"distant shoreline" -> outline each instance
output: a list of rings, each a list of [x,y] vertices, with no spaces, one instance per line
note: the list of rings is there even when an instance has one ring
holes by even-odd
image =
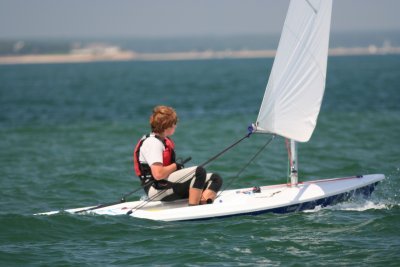
[[[36,54],[12,56],[0,56],[0,65],[33,64],[64,63],[83,63],[107,61],[171,61],[194,60],[223,59],[258,58],[271,58],[275,56],[277,50],[239,50],[235,51],[231,50],[215,51],[210,50],[204,51],[175,52],[167,53],[138,53],[131,51],[116,50],[116,51],[104,53],[93,53],[89,52],[85,53],[55,54]],[[341,47],[329,49],[329,56],[350,56],[375,55],[400,54],[400,47],[385,46],[379,47],[371,45],[367,47],[361,47],[347,48]]]

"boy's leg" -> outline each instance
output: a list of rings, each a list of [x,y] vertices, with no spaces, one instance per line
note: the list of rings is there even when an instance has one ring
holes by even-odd
[[[217,193],[220,189],[222,186],[222,182],[223,184],[222,178],[217,174],[207,174],[206,183],[206,187],[202,194],[202,195],[200,203],[203,204],[212,203],[215,199],[217,197]]]

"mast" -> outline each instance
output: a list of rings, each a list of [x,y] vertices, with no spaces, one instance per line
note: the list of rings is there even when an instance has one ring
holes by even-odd
[[[290,175],[290,186],[292,187],[296,187],[298,184],[298,162],[297,145],[296,141],[292,139],[290,139],[290,150],[288,151],[289,155],[289,159]]]

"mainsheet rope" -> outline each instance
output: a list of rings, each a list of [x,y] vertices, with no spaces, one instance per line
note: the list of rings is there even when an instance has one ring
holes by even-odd
[[[275,137],[277,135],[273,134],[271,137],[253,156],[242,168],[243,169],[239,170],[237,174],[232,178],[231,178],[229,183],[226,186],[225,185],[223,190],[220,190],[216,198],[217,199],[222,193],[224,191],[240,176],[243,172],[256,158],[272,141]]]
[[[248,133],[244,136],[235,142],[200,165],[197,165],[203,167],[215,160],[232,148],[237,145],[244,140],[250,137],[250,135],[254,132],[252,127],[248,127]],[[74,213],[79,213],[93,210],[113,205],[125,202],[126,197],[138,191],[147,185],[151,184],[152,181],[147,184],[143,185],[140,187],[124,195],[123,196],[120,201],[111,203],[103,204],[90,208],[84,210],[80,210]],[[233,181],[239,177],[240,175],[250,164],[273,139],[274,139],[275,135],[273,135],[267,142],[249,161],[236,175],[225,188],[230,185],[231,185]],[[129,215],[135,211],[146,206],[150,202],[165,192],[165,189],[158,192],[153,196],[145,200],[140,204],[135,207],[130,209],[126,214]],[[177,182],[183,181],[190,176],[193,176],[192,179],[194,178],[194,174],[196,169],[194,169],[177,180]],[[221,190],[217,196],[218,199],[223,190]]]

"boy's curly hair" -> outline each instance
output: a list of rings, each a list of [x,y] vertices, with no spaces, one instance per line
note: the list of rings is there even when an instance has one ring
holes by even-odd
[[[172,127],[172,126],[177,124],[178,120],[177,114],[173,108],[166,106],[157,106],[153,109],[153,113],[150,117],[150,123],[152,132],[159,134],[163,133],[165,129]]]

